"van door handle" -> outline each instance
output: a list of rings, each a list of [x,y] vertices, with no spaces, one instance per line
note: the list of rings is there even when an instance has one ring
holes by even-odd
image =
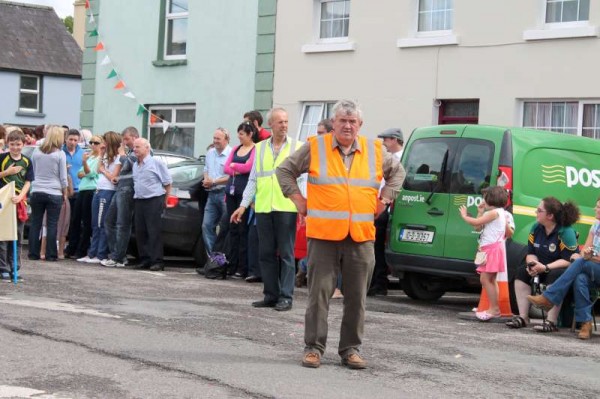
[[[427,213],[434,216],[440,216],[444,215],[444,211],[440,210],[436,208],[433,208],[429,210],[428,209]]]

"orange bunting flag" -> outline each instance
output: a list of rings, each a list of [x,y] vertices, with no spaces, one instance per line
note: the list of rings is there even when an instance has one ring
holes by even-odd
[[[95,48],[95,51],[100,51],[105,49],[104,46],[103,42],[100,41]]]
[[[117,84],[114,87],[114,89],[118,90],[119,89],[123,89],[125,86],[124,82],[121,80],[119,80]]]
[[[90,7],[90,2],[91,1],[87,0],[85,2],[85,9],[89,9]]]

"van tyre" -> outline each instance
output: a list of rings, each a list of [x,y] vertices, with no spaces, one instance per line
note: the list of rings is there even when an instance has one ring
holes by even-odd
[[[402,282],[402,287],[407,296],[408,296],[412,299],[426,301],[435,301],[442,297],[445,293],[445,291],[432,290],[428,286],[427,280],[429,276],[416,273],[406,273]]]

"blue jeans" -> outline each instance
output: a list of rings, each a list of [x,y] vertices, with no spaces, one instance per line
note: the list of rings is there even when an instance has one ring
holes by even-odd
[[[108,209],[105,224],[105,228],[110,255],[109,258],[116,261],[121,262],[126,259],[127,250],[130,237],[133,218],[134,202],[133,196],[134,192],[133,186],[126,186],[118,188]]]
[[[205,206],[202,228],[202,234],[205,245],[205,248],[208,253],[212,253],[217,237],[216,232],[216,228],[227,215],[225,196],[225,190],[220,190],[218,191],[209,191],[206,205]]]
[[[44,213],[48,214],[46,222],[47,232],[46,260],[55,261],[57,258],[57,233],[58,221],[63,200],[63,195],[54,195],[41,192],[35,192],[31,194],[30,203],[32,212],[30,229],[28,238],[29,242],[29,258],[33,260],[40,260],[41,239],[40,235],[43,221]]]
[[[259,262],[264,288],[264,301],[269,303],[285,300],[292,302],[294,289],[295,269],[294,246],[295,242],[297,213],[273,211],[269,213],[256,213],[259,242]]]
[[[566,295],[570,287],[574,285],[575,318],[577,322],[584,322],[592,320],[592,304],[590,300],[590,288],[596,287],[600,287],[600,264],[590,260],[586,260],[579,258],[569,266],[559,279],[549,286],[543,294],[548,300],[554,304],[560,304]]]
[[[106,215],[115,191],[111,190],[98,190],[94,196],[92,203],[92,228],[93,230],[91,243],[88,252],[88,256],[91,258],[106,259],[108,255],[108,245],[105,224]]]

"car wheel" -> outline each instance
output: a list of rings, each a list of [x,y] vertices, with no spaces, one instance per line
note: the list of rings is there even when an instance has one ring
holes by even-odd
[[[199,237],[194,247],[193,251],[193,255],[195,262],[196,263],[198,267],[203,267],[206,263],[208,257],[206,252],[204,243],[202,237]]]
[[[402,287],[405,293],[411,298],[416,300],[431,301],[439,300],[445,293],[445,291],[433,290],[428,287],[427,276],[416,273],[406,273],[402,282]]]

